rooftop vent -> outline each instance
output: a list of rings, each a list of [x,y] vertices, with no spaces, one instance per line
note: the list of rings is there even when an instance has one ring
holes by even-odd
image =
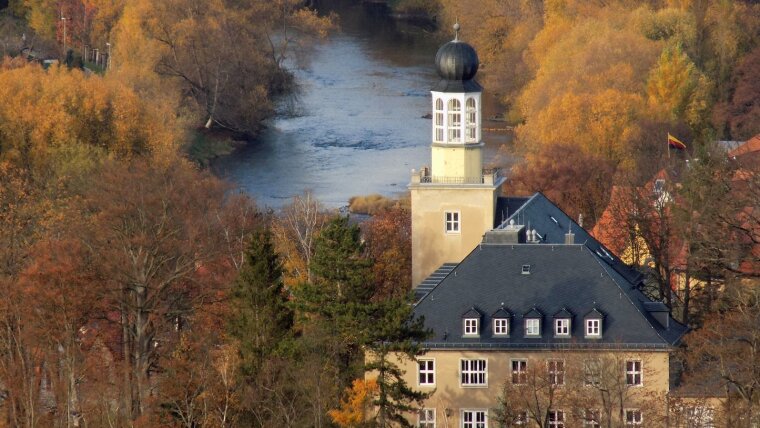
[[[509,224],[498,229],[494,229],[486,232],[484,238],[484,243],[499,244],[509,244],[526,243],[526,231],[524,226],[515,224],[513,220],[510,220]]]
[[[522,267],[521,273],[524,275],[529,275],[531,272],[531,265],[529,264],[523,264]]]

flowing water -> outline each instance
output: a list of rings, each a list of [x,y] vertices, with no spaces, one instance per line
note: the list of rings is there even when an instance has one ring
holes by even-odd
[[[231,180],[256,199],[261,206],[278,208],[305,190],[311,190],[321,202],[330,207],[343,207],[351,196],[378,193],[388,196],[396,196],[406,191],[411,169],[430,163],[431,120],[422,117],[430,113],[429,89],[437,80],[433,64],[439,42],[426,28],[397,22],[371,8],[352,2],[338,1],[335,11],[339,15],[341,31],[322,43],[312,46],[295,74],[299,89],[294,100],[280,102],[281,113],[258,138],[239,150],[214,162],[213,168],[216,173]]]

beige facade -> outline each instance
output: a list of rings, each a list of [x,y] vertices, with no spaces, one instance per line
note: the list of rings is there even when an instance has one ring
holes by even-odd
[[[429,182],[423,183],[420,175],[413,176],[410,186],[412,219],[412,236],[413,284],[418,284],[431,273],[443,264],[449,262],[459,262],[481,242],[484,233],[493,228],[495,205],[503,179],[492,173],[483,177],[483,184],[449,184]],[[447,213],[456,213],[459,224],[457,231],[447,230]]]
[[[591,386],[584,386],[584,365],[587,360],[604,361],[608,367],[602,371],[603,382],[624,391],[625,401],[616,405],[614,420],[617,416],[619,408],[642,411],[643,426],[662,426],[667,411],[665,398],[669,389],[668,351],[620,351],[616,350],[578,351],[512,351],[502,350],[484,351],[462,350],[430,350],[417,361],[433,361],[434,381],[432,385],[420,383],[420,371],[418,362],[408,361],[402,363],[406,371],[405,380],[411,387],[424,392],[434,392],[421,408],[435,410],[435,427],[463,427],[462,415],[465,410],[485,410],[490,421],[494,418],[494,411],[498,405],[498,399],[504,390],[505,383],[511,383],[513,374],[512,367],[513,361],[526,361],[528,373],[535,372],[539,377],[548,372],[548,361],[563,361],[563,386],[558,387],[556,410],[565,412],[565,427],[584,426],[578,414],[579,396],[583,393],[593,398],[595,394]],[[486,383],[483,387],[462,385],[462,360],[486,360]],[[641,386],[626,386],[626,364],[629,360],[641,363]],[[532,396],[537,390],[546,389],[546,385],[528,384],[521,391]],[[409,421],[417,425],[417,414],[409,414]]]
[[[483,173],[482,168],[482,150],[484,143],[476,144],[455,144],[457,145],[434,143],[432,146],[432,167],[433,177],[435,181],[442,182],[450,181],[467,183],[468,182],[479,182]]]

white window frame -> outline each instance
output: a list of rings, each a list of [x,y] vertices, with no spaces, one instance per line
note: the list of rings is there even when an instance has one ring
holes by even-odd
[[[549,422],[548,426],[551,428],[565,428],[565,412],[562,410],[550,410],[548,418]],[[551,420],[553,416],[554,420]]]
[[[417,426],[420,428],[436,428],[436,408],[423,408],[418,411],[418,422]]]
[[[601,411],[598,409],[584,409],[583,426],[585,428],[601,428]],[[596,420],[591,419],[595,418]]]
[[[468,336],[479,336],[479,318],[463,318],[463,335]]]
[[[585,319],[585,337],[592,338],[596,338],[601,337],[601,332],[602,326],[601,319],[595,318]]]
[[[525,333],[525,337],[541,337],[541,320],[538,318],[526,318],[524,323]],[[536,332],[533,334],[533,327],[535,327]],[[534,325],[528,325],[530,324],[536,324]]]
[[[488,387],[488,363],[487,359],[481,359],[477,358],[473,359],[468,359],[462,358],[459,365],[460,371],[460,387]]]
[[[643,427],[643,412],[639,409],[624,409],[624,423],[625,427]],[[629,415],[633,416],[630,421],[629,420]],[[636,421],[635,415],[638,414],[638,418]]]
[[[493,332],[495,336],[509,336],[509,318],[493,318]]]
[[[520,411],[522,412],[518,412],[517,416],[514,422],[514,425],[523,426],[527,425],[528,423],[528,418],[527,411]]]
[[[565,362],[563,359],[551,359],[547,361],[547,370],[549,378],[551,384],[557,386],[565,386],[565,377],[566,373]]]
[[[600,359],[592,358],[594,359],[586,359],[583,361],[584,379],[584,386],[589,387],[595,387],[601,385],[601,365],[602,363]]]
[[[512,375],[511,379],[513,384],[518,385],[523,385],[527,383],[528,368],[527,363],[529,362],[525,359],[512,359],[510,362],[510,366]],[[517,382],[514,381],[517,380]]]
[[[435,359],[417,359],[418,365],[418,386],[428,387],[435,386],[436,377],[435,372]],[[422,381],[424,376],[424,382]]]
[[[571,323],[569,318],[556,318],[554,324],[554,332],[555,336],[560,337],[570,337],[570,327]]]
[[[710,428],[715,428],[715,412],[713,407],[700,405],[699,405],[685,407],[685,411],[687,426],[691,427]]]
[[[441,143],[445,141],[445,119],[444,103],[441,98],[437,98],[434,102],[434,109],[433,120],[434,134],[433,138],[435,142],[439,142]]]
[[[447,109],[448,114],[447,135],[449,143],[462,143],[462,112],[463,108],[460,99],[453,98],[448,100]]]
[[[631,360],[626,360],[624,369],[625,371],[626,382],[626,386],[631,387],[639,387],[643,386],[643,361],[636,359]],[[633,367],[629,369],[629,363],[633,364]],[[629,382],[629,376],[633,379]],[[638,376],[638,383],[636,381]]]
[[[488,411],[485,409],[463,409],[461,412],[461,428],[488,428]],[[478,416],[482,416],[482,420],[478,422]],[[468,413],[470,416],[470,420],[466,421]]]
[[[478,135],[477,134],[477,107],[478,101],[473,97],[468,97],[465,102],[465,142],[477,142]],[[472,102],[472,106],[470,105]]]
[[[446,234],[461,234],[461,215],[460,211],[445,211],[444,216],[444,230]]]

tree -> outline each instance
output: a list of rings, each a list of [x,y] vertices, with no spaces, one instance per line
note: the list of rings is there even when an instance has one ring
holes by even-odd
[[[400,207],[394,207],[377,214],[370,220],[366,224],[364,235],[366,242],[366,250],[370,258],[374,260],[373,268],[374,286],[374,299],[404,298],[409,293],[411,281],[411,215],[408,210]]]
[[[716,116],[724,115],[732,137],[741,140],[748,139],[760,133],[760,94],[758,83],[760,79],[760,47],[757,47],[746,56],[733,72],[736,85],[729,103],[724,106],[725,113],[718,111]]]
[[[210,311],[214,303],[223,299],[223,284],[230,279],[229,270],[218,257],[222,232],[212,216],[224,204],[225,186],[207,173],[199,173],[185,161],[177,159],[164,165],[150,165],[142,159],[129,164],[106,163],[93,186],[83,197],[83,211],[91,214],[80,236],[90,250],[99,257],[98,271],[103,279],[103,299],[110,313],[119,315],[111,318],[119,328],[119,346],[123,351],[123,394],[121,408],[132,420],[148,412],[151,383],[160,355],[169,351],[174,336],[185,328],[190,316],[200,307]],[[158,343],[165,343],[169,349],[163,349]]]
[[[378,383],[373,379],[355,379],[350,388],[346,388],[345,393],[345,398],[341,400],[340,408],[331,410],[328,413],[334,423],[343,428],[354,428],[369,425],[367,421],[367,417],[373,398],[378,393]]]
[[[726,300],[724,310],[707,318],[701,328],[689,334],[686,338],[686,381],[709,392],[724,391],[727,399],[724,414],[729,418],[727,426],[750,427],[760,419],[760,390],[756,387],[760,382],[760,360],[757,356],[760,349],[760,292],[757,288],[740,286],[730,290]]]
[[[413,317],[412,308],[405,297],[371,304],[370,327],[367,332],[365,341],[365,371],[377,382],[378,390],[372,402],[374,406],[374,414],[371,419],[377,428],[383,428],[395,426],[412,427],[405,417],[409,412],[416,411],[430,394],[414,390],[404,380],[404,372],[399,366],[404,364],[404,361],[413,361],[424,353],[421,344],[431,333],[425,327],[422,319]]]
[[[230,333],[239,343],[241,358],[241,368],[244,375],[248,377],[254,376],[260,369],[264,359],[283,350],[279,347],[288,342],[288,337],[292,335],[294,316],[292,311],[287,304],[288,297],[284,288],[281,263],[275,251],[271,232],[268,228],[256,230],[245,255],[246,261],[241,270],[232,291],[231,302],[233,308],[229,328]]]

